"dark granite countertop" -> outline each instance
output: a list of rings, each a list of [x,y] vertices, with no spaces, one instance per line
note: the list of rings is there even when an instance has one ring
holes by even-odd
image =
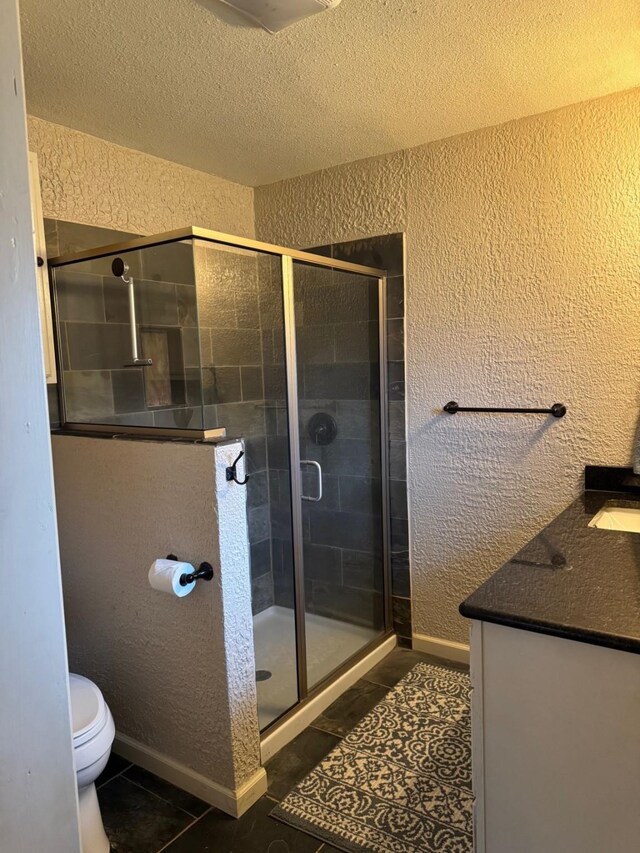
[[[617,491],[586,491],[460,605],[460,613],[466,617],[632,652],[640,653],[640,534],[592,528],[587,525],[604,504],[640,506],[640,492],[624,490]]]

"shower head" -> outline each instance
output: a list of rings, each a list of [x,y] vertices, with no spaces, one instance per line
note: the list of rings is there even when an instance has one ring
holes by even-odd
[[[120,278],[124,279],[129,270],[129,266],[120,257],[116,257],[112,263],[112,272],[114,276]]]

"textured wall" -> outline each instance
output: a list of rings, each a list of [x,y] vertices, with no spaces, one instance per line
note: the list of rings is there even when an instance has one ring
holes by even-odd
[[[244,490],[225,482],[224,469],[241,449],[237,443],[218,447],[178,443],[53,436],[53,453],[70,668],[94,680],[103,691],[119,731],[189,767],[217,783],[233,789],[242,784],[259,767],[259,743],[254,670],[249,563]],[[215,567],[214,581],[200,584],[183,600],[152,590],[146,574],[152,559],[173,553],[194,564],[208,559]]]
[[[637,371],[640,360],[640,323],[638,230],[640,223],[640,89],[516,122],[256,190],[257,236],[304,246],[402,229],[407,233],[406,337],[410,527],[414,631],[464,642],[468,627],[456,610],[461,600],[569,502],[580,489],[584,463],[630,464],[639,403]],[[449,398],[472,405],[526,405],[566,402],[570,413],[561,421],[535,416],[442,415],[439,410]]]
[[[219,587],[221,596],[226,680],[224,699],[227,707],[221,717],[228,726],[226,735],[231,751],[233,779],[233,787],[238,787],[248,780],[260,765],[257,702],[250,574],[250,560],[249,539],[246,526],[246,489],[226,480],[226,470],[237,458],[242,446],[236,441],[215,448],[215,484],[218,544]],[[246,473],[242,460],[238,466],[238,475],[242,479]],[[215,656],[211,653],[204,656],[210,668]],[[220,684],[216,692],[219,698]]]
[[[253,192],[251,188],[108,142],[102,139],[33,117],[28,118],[29,148],[38,154],[44,216],[142,234],[150,234],[193,225],[248,237],[254,235]]]
[[[302,248],[355,239],[361,237],[404,230],[406,224],[407,182],[406,152],[360,161],[255,189],[256,232],[259,239]]]

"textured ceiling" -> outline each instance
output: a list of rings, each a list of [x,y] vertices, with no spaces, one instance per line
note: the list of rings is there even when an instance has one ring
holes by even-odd
[[[381,154],[640,85],[640,17],[637,0],[344,0],[337,9],[316,16],[274,36],[249,24],[216,0],[21,0],[28,110],[36,116],[246,184],[258,185],[365,157]]]

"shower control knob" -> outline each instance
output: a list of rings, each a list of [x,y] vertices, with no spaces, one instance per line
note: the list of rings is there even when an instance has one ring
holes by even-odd
[[[333,442],[338,433],[337,424],[333,417],[327,413],[319,412],[310,417],[307,427],[307,431],[310,438],[318,445],[325,446]]]

